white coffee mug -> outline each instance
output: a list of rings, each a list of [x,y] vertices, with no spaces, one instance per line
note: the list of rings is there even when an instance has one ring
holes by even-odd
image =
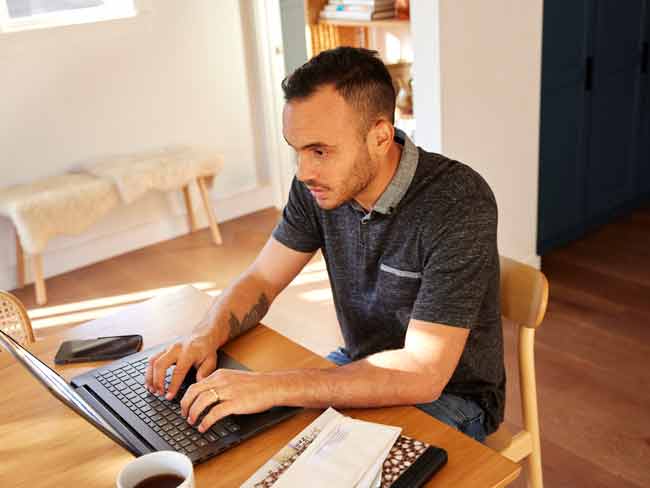
[[[188,457],[181,453],[170,451],[157,451],[136,458],[125,465],[118,475],[116,484],[117,488],[134,488],[138,483],[156,475],[169,474],[175,474],[184,479],[178,488],[195,488],[194,476],[192,463]]]

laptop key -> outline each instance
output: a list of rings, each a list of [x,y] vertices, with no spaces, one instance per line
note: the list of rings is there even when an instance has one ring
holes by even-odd
[[[204,436],[207,440],[211,442],[215,442],[218,438],[215,434],[209,431],[207,431],[204,435]]]
[[[230,433],[220,424],[214,424],[212,428],[210,430],[216,434],[220,437],[224,437],[228,435]]]

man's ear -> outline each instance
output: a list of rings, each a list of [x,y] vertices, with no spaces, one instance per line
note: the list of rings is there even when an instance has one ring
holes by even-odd
[[[394,138],[394,126],[387,119],[381,118],[374,123],[369,132],[367,138],[368,150],[371,155],[377,157],[382,157],[388,154]]]

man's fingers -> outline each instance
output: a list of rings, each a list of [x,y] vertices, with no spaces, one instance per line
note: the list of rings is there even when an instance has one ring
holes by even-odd
[[[172,366],[176,362],[178,355],[178,347],[174,345],[162,354],[153,364],[153,388],[158,395],[162,395],[164,392],[164,382],[167,369]]]
[[[188,388],[180,402],[181,414],[184,417],[188,417],[190,409],[201,393],[214,387],[209,384],[204,382],[197,382]]]
[[[215,389],[211,388],[207,388],[197,395],[192,403],[188,413],[187,420],[191,425],[193,425],[206,408],[217,403],[220,399]]]
[[[217,360],[217,353],[209,355],[198,368],[196,376],[197,377],[197,381],[201,381],[207,377],[211,374],[216,370]]]
[[[213,407],[211,409],[201,422],[198,427],[199,432],[203,433],[207,430],[216,422],[225,417],[234,413],[233,410],[232,401],[225,401],[225,402],[217,404]]]
[[[153,387],[153,366],[157,359],[166,351],[162,351],[155,354],[149,358],[147,367],[145,375],[145,385],[150,391]]]
[[[169,400],[173,399],[178,391],[187,373],[192,366],[192,359],[186,354],[181,353],[177,361],[168,390],[167,389],[166,399]]]

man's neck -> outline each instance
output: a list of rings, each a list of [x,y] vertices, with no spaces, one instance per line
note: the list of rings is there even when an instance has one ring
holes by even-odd
[[[403,146],[397,142],[393,141],[384,161],[379,164],[379,171],[377,175],[366,189],[359,195],[354,200],[363,208],[368,211],[372,209],[392,180],[398,168],[401,157]]]

